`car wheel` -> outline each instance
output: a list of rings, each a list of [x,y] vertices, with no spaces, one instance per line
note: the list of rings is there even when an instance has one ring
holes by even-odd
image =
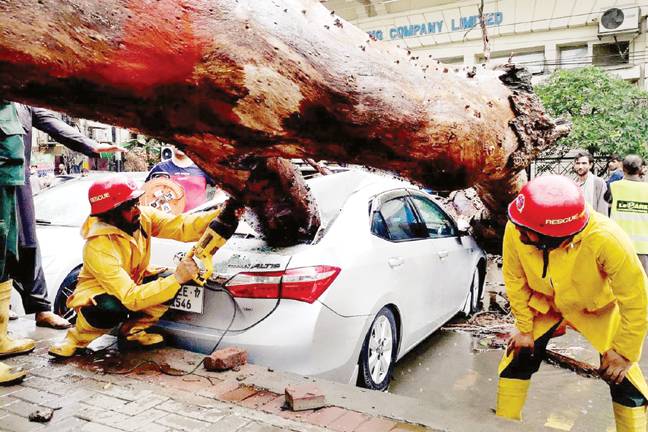
[[[66,304],[68,298],[74,291],[76,287],[81,267],[78,267],[70,272],[62,282],[57,292],[54,303],[54,313],[66,319],[71,323],[76,323],[76,311],[72,308],[68,308]]]
[[[383,307],[378,313],[374,319],[364,341],[360,355],[359,364],[358,385],[370,389],[382,391],[386,390],[389,385],[396,357],[398,345],[398,336],[395,317],[392,311],[388,307]]]
[[[472,276],[471,284],[467,298],[464,307],[461,312],[463,316],[468,317],[477,312],[480,308],[482,294],[483,288],[480,279],[479,270],[475,269]]]

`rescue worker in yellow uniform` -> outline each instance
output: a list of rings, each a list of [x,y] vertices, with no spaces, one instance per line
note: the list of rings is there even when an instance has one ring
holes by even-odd
[[[503,276],[517,330],[511,337],[507,351],[500,363],[496,415],[511,419],[520,419],[532,375],[537,371],[544,356],[549,339],[566,324],[580,332],[601,355],[600,373],[610,386],[617,431],[645,431],[648,388],[638,364],[648,324],[648,282],[629,238],[618,225],[586,205],[581,189],[567,177],[550,175],[539,177],[526,184],[508,208],[509,221],[505,230],[503,249]]]
[[[186,242],[197,241],[211,222],[215,232],[225,240],[233,234],[237,225],[236,212],[238,205],[229,200],[222,211],[218,210],[187,215],[170,215],[149,207],[139,207],[139,198],[143,193],[132,180],[117,175],[94,182],[89,191],[91,214],[82,226],[82,234],[86,240],[83,252],[83,264],[75,290],[67,301],[68,307],[75,308],[77,315],[76,326],[68,331],[64,340],[50,347],[49,353],[56,357],[70,357],[94,340],[122,322],[119,341],[127,347],[153,347],[163,342],[163,337],[159,334],[147,332],[148,328],[155,324],[168,308],[166,303],[173,299],[183,284],[197,276],[198,268],[192,258],[185,256],[172,275],[145,282],[145,278],[155,273],[149,266],[151,250],[151,237],[167,238]]]

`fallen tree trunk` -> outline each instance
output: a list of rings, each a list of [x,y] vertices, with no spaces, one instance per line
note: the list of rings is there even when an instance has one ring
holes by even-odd
[[[505,220],[504,207],[515,195],[523,178],[523,170],[538,153],[568,133],[568,127],[547,117],[523,70],[510,66],[495,72],[482,66],[455,69],[370,39],[364,32],[338,18],[314,0],[278,0],[258,2],[250,0],[13,0],[0,2],[0,88],[5,99],[18,100],[138,130],[180,146],[230,193],[242,197],[249,174],[244,162],[249,156],[323,159],[368,165],[400,174],[432,188],[448,190],[475,187],[494,222],[494,233],[500,232]],[[313,215],[301,214],[298,232],[312,232]]]

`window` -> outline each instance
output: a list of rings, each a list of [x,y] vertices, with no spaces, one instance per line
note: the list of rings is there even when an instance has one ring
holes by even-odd
[[[591,63],[588,55],[588,50],[587,45],[582,45],[580,46],[575,46],[561,47],[559,60],[560,68],[565,69],[570,69],[582,67],[586,66]]]
[[[629,41],[617,41],[619,42],[593,45],[593,64],[600,66],[610,66],[629,63]]]
[[[384,202],[379,210],[373,214],[372,221],[372,233],[377,236],[390,240],[395,241],[405,240],[425,237],[417,234],[417,230],[418,222],[414,212],[405,198],[401,197]]]
[[[443,211],[433,202],[426,198],[419,196],[413,196],[412,199],[427,229],[428,235],[431,238],[438,238],[456,236],[457,234],[453,223]]]
[[[525,53],[505,52],[494,53],[490,61],[490,65],[499,65],[508,63],[509,56],[511,60],[511,63],[526,67],[533,75],[543,74],[545,70],[545,55],[544,50],[540,51],[530,52]],[[484,56],[477,57],[480,64],[484,61]]]

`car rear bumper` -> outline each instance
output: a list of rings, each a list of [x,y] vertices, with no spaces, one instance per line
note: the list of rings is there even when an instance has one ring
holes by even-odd
[[[220,347],[235,346],[247,350],[250,362],[276,369],[309,376],[316,376],[339,382],[350,383],[354,378],[360,349],[365,335],[368,317],[342,317],[319,302],[311,304],[290,300],[282,300],[276,310],[264,320],[248,330],[228,332],[223,338]],[[196,352],[211,353],[223,331],[180,322],[161,320],[158,326],[165,334],[170,345]]]

